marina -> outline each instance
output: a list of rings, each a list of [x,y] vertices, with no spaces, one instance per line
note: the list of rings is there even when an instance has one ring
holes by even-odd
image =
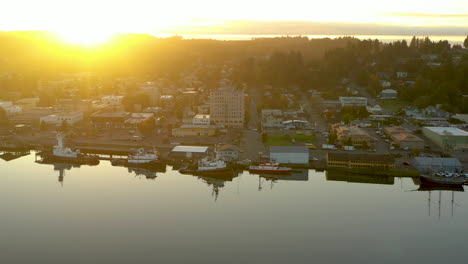
[[[110,160],[103,160],[96,166],[59,162],[52,164],[34,163],[36,153],[32,152],[9,161],[0,160],[0,192],[7,198],[0,201],[0,207],[7,216],[2,222],[6,233],[0,239],[2,258],[30,262],[39,257],[55,262],[62,261],[86,251],[93,258],[115,263],[127,263],[132,260],[146,260],[140,253],[143,248],[163,262],[181,261],[197,253],[197,262],[231,255],[239,261],[249,262],[252,258],[260,258],[270,263],[299,262],[306,256],[322,261],[362,263],[363,259],[357,255],[344,259],[329,252],[333,243],[333,249],[358,251],[366,249],[366,258],[374,258],[389,263],[413,256],[428,263],[438,263],[440,258],[463,259],[458,253],[465,241],[465,232],[452,233],[454,229],[463,230],[468,216],[468,198],[461,187],[439,187],[421,182],[416,178],[392,178],[388,180],[352,175],[328,177],[327,172],[319,172],[312,169],[296,169],[290,174],[251,174],[246,170],[223,176],[183,174],[169,164],[159,171],[142,168],[112,166]],[[454,244],[444,252],[436,251],[439,246],[428,241],[428,237],[439,237],[449,233]],[[378,238],[385,238],[386,245],[396,249],[395,254],[381,258],[374,242]],[[24,250],[39,249],[34,256],[19,254]],[[354,231],[346,227],[364,224],[365,228]],[[269,254],[263,250],[252,252],[251,247],[260,248],[267,245]],[[410,245],[414,248],[409,256],[403,248]],[[202,246],[196,243],[201,236],[206,240]],[[21,249],[12,242],[12,238],[22,244]],[[358,237],[362,240],[359,245],[351,243]],[[282,246],[274,241],[282,236]],[[280,252],[297,252],[287,256]],[[452,216],[452,195],[455,191]],[[439,191],[441,196],[439,219]],[[128,235],[135,232],[139,237]],[[118,254],[103,254],[110,251]]]

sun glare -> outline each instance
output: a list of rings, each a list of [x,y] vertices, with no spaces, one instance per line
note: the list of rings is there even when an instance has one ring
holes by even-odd
[[[55,33],[65,42],[72,44],[76,44],[86,46],[92,46],[101,44],[111,39],[115,34],[115,33],[104,32],[100,31],[86,30],[60,30]]]

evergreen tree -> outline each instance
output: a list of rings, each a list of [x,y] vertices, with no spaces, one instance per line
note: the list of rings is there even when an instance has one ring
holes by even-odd
[[[463,44],[465,48],[468,48],[468,36],[467,36],[464,41],[464,44]]]

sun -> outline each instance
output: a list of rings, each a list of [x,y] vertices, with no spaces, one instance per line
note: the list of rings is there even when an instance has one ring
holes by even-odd
[[[70,44],[74,44],[86,46],[93,46],[101,44],[111,39],[116,33],[106,31],[89,29],[75,29],[67,28],[69,29],[58,30],[54,30],[61,40]]]

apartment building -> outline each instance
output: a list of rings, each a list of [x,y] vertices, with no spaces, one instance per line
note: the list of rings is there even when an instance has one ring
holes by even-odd
[[[233,87],[223,87],[211,91],[210,96],[210,117],[213,122],[217,125],[221,125],[226,127],[237,128],[242,128],[244,125],[245,114],[245,110],[244,93],[240,90]]]

